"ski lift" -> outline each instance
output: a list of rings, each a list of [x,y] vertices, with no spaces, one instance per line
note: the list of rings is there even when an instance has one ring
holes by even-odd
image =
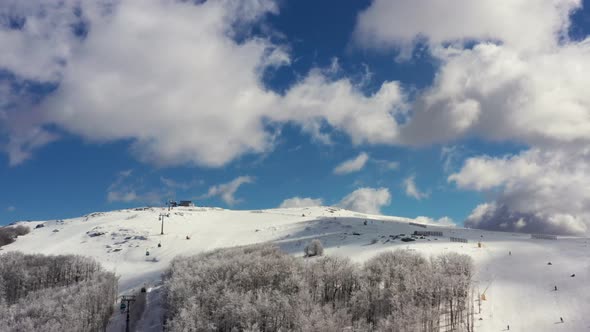
[[[123,311],[126,309],[126,304],[123,302],[121,302],[120,306],[120,310]]]

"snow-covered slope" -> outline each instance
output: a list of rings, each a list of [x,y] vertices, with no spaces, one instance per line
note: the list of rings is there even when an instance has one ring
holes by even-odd
[[[481,302],[481,314],[477,315],[477,331],[502,331],[509,323],[511,331],[581,331],[590,329],[590,255],[589,239],[584,238],[559,238],[555,240],[536,240],[525,234],[504,233],[431,225],[426,228],[410,224],[413,220],[404,218],[369,215],[327,207],[240,211],[195,207],[179,208],[170,211],[158,208],[134,209],[92,214],[80,218],[29,223],[33,226],[44,224],[3,249],[46,254],[78,254],[92,256],[119,275],[121,292],[158,279],[172,258],[178,255],[189,255],[216,248],[274,241],[286,251],[295,255],[302,255],[304,246],[312,239],[319,238],[324,245],[326,254],[346,256],[358,262],[362,262],[380,252],[398,248],[421,251],[427,255],[450,251],[468,254],[474,258],[476,265],[475,286],[487,299]],[[416,231],[443,231],[443,237],[425,237],[412,242],[403,242],[395,235],[412,233]],[[164,221],[164,235],[160,235],[160,214],[168,214]],[[468,243],[450,242],[450,237],[468,239]]]

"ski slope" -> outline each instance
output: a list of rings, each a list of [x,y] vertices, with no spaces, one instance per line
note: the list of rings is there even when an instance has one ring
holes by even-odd
[[[153,284],[175,256],[194,254],[212,249],[272,241],[292,255],[302,255],[304,246],[312,239],[320,238],[328,255],[346,256],[360,263],[383,251],[398,249],[415,250],[428,255],[451,251],[467,254],[473,257],[476,267],[475,283],[476,291],[484,295],[486,300],[476,303],[476,308],[481,304],[481,312],[475,316],[477,331],[503,331],[510,324],[510,331],[590,331],[590,251],[589,238],[561,237],[556,240],[537,240],[526,234],[493,232],[430,224],[427,228],[411,225],[412,219],[364,214],[330,207],[322,207],[241,211],[196,207],[178,207],[171,210],[160,208],[140,208],[93,214],[72,219],[25,223],[33,228],[31,233],[21,237],[13,244],[3,247],[3,251],[18,250],[27,253],[58,254],[79,254],[93,257],[120,276],[120,292],[124,293],[145,284]],[[411,234],[415,231],[443,231],[443,237],[428,236],[413,242],[402,242],[392,237],[401,234]],[[164,219],[164,235],[160,235],[159,214],[168,214]],[[449,236],[467,239],[468,243],[451,242]],[[146,326],[153,326],[155,322],[140,322]],[[147,302],[159,300],[150,295]]]

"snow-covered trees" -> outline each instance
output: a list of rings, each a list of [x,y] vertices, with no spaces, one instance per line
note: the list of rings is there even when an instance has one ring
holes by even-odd
[[[3,331],[104,331],[117,297],[117,279],[113,273],[103,271],[98,263],[91,259],[79,256],[58,256],[26,255],[15,251],[0,255],[0,325]]]
[[[404,251],[387,252],[372,259],[363,266],[356,265],[346,258],[324,257],[308,261],[292,257],[269,245],[220,250],[191,257],[182,257],[174,260],[164,277],[167,330],[172,331],[339,331],[350,329],[357,331],[439,331],[441,326],[451,326],[457,331],[466,330],[469,316],[472,264],[468,255],[446,254],[429,260],[414,252]]]
[[[439,331],[441,326],[447,326],[449,330],[468,330],[469,306],[470,302],[471,276],[473,268],[470,256],[449,253],[434,257],[429,260],[414,252],[398,250],[381,254],[368,261],[364,267],[360,290],[354,294],[352,309],[354,319],[364,319],[380,331]]]
[[[304,251],[305,257],[322,256],[324,250],[322,244],[319,239],[313,239],[306,247],[305,245]]]

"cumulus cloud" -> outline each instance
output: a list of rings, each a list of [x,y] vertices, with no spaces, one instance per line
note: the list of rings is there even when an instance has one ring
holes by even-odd
[[[255,178],[248,176],[240,176],[231,181],[227,183],[216,185],[210,187],[207,194],[201,197],[204,198],[208,198],[217,196],[221,198],[225,203],[231,206],[241,202],[241,200],[235,198],[235,194],[240,187],[244,184],[253,183]]]
[[[569,40],[570,13],[583,5],[581,0],[540,1],[520,0],[499,3],[491,0],[476,1],[458,0],[443,3],[435,0],[417,1],[394,1],[376,0],[358,18],[355,34],[357,44],[371,48],[396,48],[406,53],[420,43],[426,44],[430,53],[440,64],[431,86],[419,92],[412,104],[408,120],[397,128],[399,144],[420,145],[453,141],[466,137],[478,137],[492,141],[510,141],[522,143],[530,147],[518,155],[502,157],[479,156],[467,160],[460,171],[450,176],[448,180],[465,190],[482,191],[494,196],[496,200],[477,207],[466,222],[469,226],[503,230],[573,234],[588,233],[587,194],[581,190],[587,181],[583,171],[590,167],[586,151],[590,140],[590,98],[587,92],[590,78],[585,68],[590,68],[590,38],[576,41]],[[452,164],[452,151],[446,150],[442,158],[447,172]]]
[[[0,45],[3,45],[3,50],[0,54],[0,67],[9,71],[24,79],[47,82],[55,82],[59,80],[64,66],[77,39],[71,28],[83,24],[86,15],[76,15],[76,11],[72,10],[79,1],[73,0],[37,2],[33,1],[5,0],[0,9]],[[95,1],[84,4],[92,8],[92,12],[99,11],[101,5],[107,1]]]
[[[342,208],[354,211],[371,214],[380,214],[381,208],[390,204],[391,200],[391,194],[387,188],[374,188],[364,187],[356,190],[344,197],[337,205]]]
[[[318,141],[327,143],[331,142],[329,133],[323,131],[326,124],[335,130],[342,132],[348,135],[354,145],[367,144],[394,144],[399,141],[399,127],[394,115],[406,113],[407,109],[406,97],[399,82],[384,82],[376,93],[368,96],[362,93],[357,85],[353,84],[350,79],[329,80],[321,71],[313,70],[306,78],[293,86],[282,99],[281,104],[285,111],[274,115],[275,119],[282,121],[292,121],[299,124],[305,132],[309,133]]]
[[[141,1],[137,0],[82,2],[72,0],[53,5],[43,5],[36,1],[16,1],[0,15],[5,21],[12,16],[22,18],[22,28],[16,29],[0,24],[0,45],[6,45],[0,57],[0,67],[11,72],[19,78],[51,82],[58,87],[36,110],[46,124],[55,125],[92,142],[128,140],[132,143],[132,151],[140,160],[164,166],[185,164],[218,167],[247,154],[265,153],[272,150],[281,125],[291,122],[298,125],[320,142],[329,142],[333,129],[349,135],[354,143],[392,143],[398,133],[394,114],[403,108],[404,96],[398,82],[387,82],[373,95],[367,96],[347,78],[331,79],[331,74],[320,70],[313,70],[281,95],[265,88],[262,79],[264,73],[276,67],[290,65],[290,56],[283,47],[266,38],[248,35],[251,25],[260,22],[266,15],[278,13],[275,1],[208,1],[196,4],[189,1],[157,0]],[[22,149],[23,144],[36,149],[50,140],[23,141],[11,137],[13,149],[24,154],[13,153],[15,163],[26,158],[32,149]],[[86,27],[82,37],[72,33],[72,26]],[[356,121],[361,115],[365,121]]]
[[[280,204],[279,208],[293,208],[310,207],[319,206],[323,205],[323,200],[320,198],[315,199],[306,197],[304,198],[296,196],[288,199],[286,199]]]
[[[347,174],[359,171],[364,167],[369,158],[368,153],[362,152],[356,157],[352,159],[343,162],[337,166],[334,170],[334,174],[340,175]]]
[[[229,2],[211,0],[197,6],[189,2],[165,1],[122,1],[108,17],[95,20],[86,39],[71,56],[65,69],[58,91],[50,97],[44,105],[52,120],[68,130],[93,141],[107,141],[132,138],[134,151],[141,160],[164,165],[186,163],[213,166],[219,166],[247,152],[266,152],[272,145],[272,135],[264,130],[263,117],[277,97],[273,94],[264,90],[259,83],[261,72],[269,66],[276,65],[269,56],[281,50],[262,39],[249,39],[242,43],[233,42],[228,30],[235,20],[242,17],[243,10],[261,15],[273,8],[262,5],[258,8],[234,9]]]
[[[478,40],[500,40],[510,46],[525,50],[538,50],[557,46],[558,37],[563,35],[569,24],[568,17],[573,10],[581,7],[582,0],[515,0],[500,2],[493,0],[456,0],[443,2],[436,0],[417,1],[411,0],[375,0],[368,8],[359,15],[354,35],[357,43],[367,47],[407,47],[422,39],[432,44],[437,44]]]
[[[590,194],[586,189],[590,184],[590,149],[556,149],[546,150],[535,148],[518,154],[495,158],[489,157],[474,157],[467,160],[460,171],[449,176],[449,181],[453,182],[460,188],[490,193],[496,196],[495,201],[477,206],[465,222],[466,226],[500,230],[520,231],[534,233],[575,234],[588,234],[590,229]]]
[[[403,126],[398,127],[398,144],[421,145],[451,141],[468,136],[477,136],[494,141],[512,140],[536,146],[555,144],[586,144],[590,142],[590,118],[586,116],[590,103],[586,88],[590,83],[590,75],[580,68],[590,68],[590,39],[570,41],[567,37],[571,11],[581,7],[581,0],[546,1],[518,0],[501,3],[491,0],[478,1],[458,0],[443,3],[434,0],[420,1],[390,1],[376,0],[358,19],[356,33],[364,41],[381,45],[412,44],[415,40],[423,38],[428,42],[430,54],[440,62],[433,84],[419,93],[411,106],[411,115]]]
[[[481,43],[471,49],[447,50],[439,56],[443,63],[432,86],[420,95],[414,105],[414,116],[401,131],[404,143],[418,145],[453,140],[466,136],[477,136],[494,141],[517,141],[536,146],[562,144],[587,144],[590,140],[590,118],[586,116],[590,105],[590,96],[584,92],[590,81],[590,76],[579,68],[590,68],[590,38],[581,42],[568,44],[550,51],[539,53],[522,53],[503,45]]]
[[[403,183],[405,190],[406,195],[410,197],[412,197],[418,200],[429,197],[429,193],[420,191],[417,186],[415,182],[415,176],[413,175],[404,179]]]

